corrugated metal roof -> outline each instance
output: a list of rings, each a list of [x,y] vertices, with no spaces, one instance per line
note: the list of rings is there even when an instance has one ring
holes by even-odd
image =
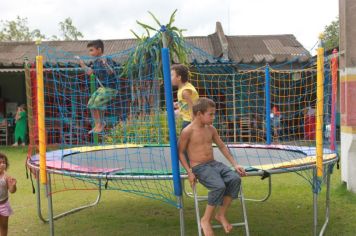
[[[252,35],[246,36],[225,36],[228,43],[228,48],[227,52],[229,60],[235,63],[253,64],[268,63],[279,63],[293,60],[298,56],[298,62],[303,62],[310,59],[310,53],[299,43],[293,35],[286,35],[264,35],[256,36]],[[206,63],[207,62],[213,63],[224,55],[221,43],[217,31],[216,33],[206,36],[193,36],[185,38],[187,45],[191,45],[192,49],[189,58],[190,62]],[[22,67],[25,56],[31,61],[35,61],[35,57],[37,54],[37,48],[34,42],[0,42],[0,67],[5,68],[14,68]],[[78,55],[87,55],[86,46],[89,40],[82,40],[78,41],[50,41],[42,43],[51,47]],[[134,47],[136,43],[136,39],[121,39],[117,40],[104,40],[105,50],[106,55],[114,54]]]
[[[303,62],[309,59],[310,55],[308,51],[297,41],[293,35],[266,35],[262,36],[227,36],[228,41],[229,45],[229,55],[231,60],[240,63],[244,63],[248,64],[265,62],[272,63],[279,63],[291,60],[294,60],[297,56],[299,62]]]
[[[23,72],[26,70],[23,68],[0,68],[0,73],[14,73]]]

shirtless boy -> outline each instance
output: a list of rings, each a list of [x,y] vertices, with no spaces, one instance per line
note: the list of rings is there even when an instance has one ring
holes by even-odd
[[[233,199],[237,198],[241,182],[240,176],[246,176],[244,168],[238,165],[226,146],[221,139],[216,129],[212,124],[215,116],[215,104],[211,99],[205,98],[199,98],[193,106],[193,111],[194,119],[191,124],[184,128],[180,136],[179,143],[179,158],[181,163],[188,173],[188,177],[191,185],[195,184],[196,179],[209,190],[208,197],[208,203],[204,214],[201,220],[201,226],[205,236],[213,236],[214,234],[211,223],[212,217],[217,206],[220,206],[214,218],[221,223],[226,233],[228,233],[232,230],[232,226],[226,218],[226,212]],[[214,160],[212,143],[215,143],[225,157],[232,165],[234,170],[220,162]],[[189,162],[186,160],[185,151],[187,152],[189,158]]]

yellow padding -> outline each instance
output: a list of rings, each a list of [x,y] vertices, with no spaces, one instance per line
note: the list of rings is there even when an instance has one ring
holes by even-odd
[[[72,149],[66,149],[74,152],[87,152],[99,150],[108,150],[112,149],[129,148],[135,148],[144,147],[143,145],[131,144],[117,144],[119,145],[114,145],[96,146],[87,146],[71,148]]]
[[[276,164],[269,164],[258,166],[252,166],[255,168],[264,170],[275,169],[281,169],[285,168],[296,167],[309,164],[315,164],[316,160],[316,156],[307,156],[307,157],[299,159],[291,160],[292,161],[287,161]],[[323,155],[323,161],[332,159],[336,157],[336,154],[325,154],[327,155]]]

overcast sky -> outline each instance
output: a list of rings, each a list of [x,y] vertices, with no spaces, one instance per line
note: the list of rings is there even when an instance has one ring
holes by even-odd
[[[18,16],[27,18],[31,30],[37,28],[48,37],[52,35],[59,35],[59,28],[58,23],[68,17],[72,18],[74,24],[84,35],[86,39],[114,39],[133,38],[130,28],[139,33],[141,28],[136,24],[136,20],[156,26],[147,11],[152,11],[162,23],[167,23],[172,12],[177,9],[175,26],[186,29],[185,36],[202,36],[214,33],[216,20],[221,22],[226,35],[253,35],[276,34],[293,34],[309,51],[317,41],[319,33],[338,16],[338,0],[203,0],[85,0],[13,0],[11,1],[1,1],[0,14],[0,21],[13,20]]]

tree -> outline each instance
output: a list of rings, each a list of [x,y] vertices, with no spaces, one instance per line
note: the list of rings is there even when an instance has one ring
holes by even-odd
[[[61,40],[61,38],[56,35],[52,35],[52,36],[48,38],[38,29],[30,30],[28,23],[27,18],[21,18],[19,15],[15,20],[5,21],[0,21],[0,41],[24,41],[47,40]],[[66,18],[64,21],[59,23],[60,29],[62,35],[64,40],[78,40],[79,38],[83,38],[83,34],[74,26],[71,18]]]
[[[324,44],[325,50],[330,50],[339,46],[339,19],[337,18],[336,20],[332,21],[329,25],[325,26],[324,33],[323,31],[324,37]]]
[[[41,39],[45,39],[45,35],[42,34],[39,29],[35,29],[31,31],[28,26],[27,18],[22,18],[18,16],[15,20],[8,21],[4,21],[6,22],[1,21],[2,25],[3,25],[0,31],[0,41],[31,41]]]
[[[59,23],[60,29],[64,38],[64,40],[77,40],[84,37],[82,33],[79,31],[77,29],[73,24],[72,19],[70,18],[66,18],[64,21]]]

